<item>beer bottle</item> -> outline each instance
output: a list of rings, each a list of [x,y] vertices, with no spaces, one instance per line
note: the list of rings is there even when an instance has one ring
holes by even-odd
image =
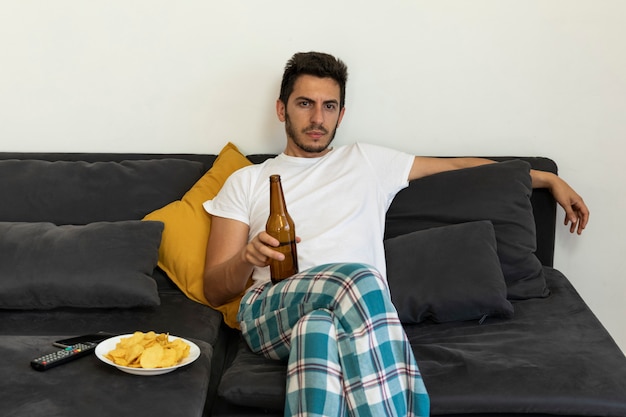
[[[266,232],[280,242],[278,247],[272,248],[286,255],[283,261],[270,259],[270,271],[272,283],[276,283],[297,273],[298,267],[295,225],[287,210],[281,183],[280,175],[271,175],[269,179],[270,183],[270,213],[266,225]]]

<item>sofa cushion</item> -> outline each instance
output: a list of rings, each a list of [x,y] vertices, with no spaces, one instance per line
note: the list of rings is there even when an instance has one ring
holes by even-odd
[[[490,220],[494,225],[498,253],[507,286],[508,299],[524,299],[538,297],[544,297],[549,294],[541,263],[534,254],[536,247],[535,225],[530,198],[532,191],[529,163],[519,160],[503,162],[441,173],[412,181],[408,187],[397,194],[387,213],[386,237],[390,238],[415,231],[441,226],[481,220]]]
[[[497,253],[494,229],[488,220],[434,228],[402,235],[385,241],[388,281],[393,302],[403,323],[418,323],[426,319],[430,319],[438,323],[479,319],[493,316],[510,318],[513,313],[513,307],[506,298],[507,290]]]
[[[156,284],[150,275],[156,266],[163,224],[159,222],[125,221],[121,222],[101,222],[80,226],[73,225],[57,226],[51,223],[22,223],[0,222],[0,309],[46,309],[58,307],[119,307],[154,306],[160,303]]]
[[[24,336],[4,335],[0,340],[0,363],[3,373],[0,383],[2,411],[2,416],[23,417],[41,417],[83,415],[106,417],[137,417],[170,416],[199,417],[208,415],[205,409],[212,401],[210,382],[213,377],[211,362],[214,358],[214,350],[208,342],[194,338],[190,338],[200,349],[201,355],[194,363],[160,377],[143,377],[126,374],[117,369],[102,362],[92,355],[43,373],[27,370],[30,359],[55,350],[50,343],[63,337],[67,334],[51,334],[47,336]]]
[[[248,407],[256,407],[273,410],[280,410],[280,416],[285,404],[287,365],[286,361],[275,360],[267,358],[260,354],[252,352],[243,339],[239,338],[234,361],[225,371],[221,379],[218,391],[219,396],[233,404]]]
[[[203,209],[203,203],[215,196],[229,176],[238,169],[252,164],[232,143],[228,143],[221,151],[210,170],[201,177],[181,199],[173,202],[147,215],[145,220],[157,220],[163,222],[165,226],[159,252],[159,258],[158,265],[166,272],[168,276],[187,296],[195,301],[208,305],[203,288],[203,273],[206,254],[206,246],[210,231],[211,220],[209,214]],[[226,324],[234,328],[238,328],[236,317],[241,296],[223,306],[212,306],[223,314]]]
[[[136,161],[108,162],[61,161],[25,160],[0,160],[0,193],[3,202],[0,206],[0,221],[23,222],[49,222],[57,224],[85,224],[103,221],[138,220],[150,212],[180,198],[204,172],[203,163],[178,159],[157,159]]]

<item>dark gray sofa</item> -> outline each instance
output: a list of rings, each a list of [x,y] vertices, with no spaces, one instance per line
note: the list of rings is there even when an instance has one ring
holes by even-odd
[[[8,416],[63,416],[78,413],[94,415],[166,415],[195,416],[282,415],[286,365],[253,355],[241,341],[238,332],[225,326],[220,313],[187,298],[159,268],[147,271],[147,265],[154,265],[159,225],[136,225],[146,214],[180,198],[212,165],[217,155],[0,153],[0,230],[0,250],[0,324],[0,365],[3,369],[1,410]],[[547,191],[538,189],[530,195],[527,171],[529,167],[556,172],[556,164],[547,158],[497,158],[507,163],[439,175],[414,182],[397,196],[387,215],[386,243],[390,289],[432,399],[432,415],[515,416],[626,416],[626,358],[568,281],[558,270],[553,268],[556,205]],[[137,330],[163,331],[192,340],[202,349],[198,361],[164,376],[142,377],[122,373],[91,356],[42,373],[30,370],[29,360],[52,349],[51,342],[61,337],[101,331],[123,334]],[[60,239],[68,247],[52,256],[41,245],[22,247],[14,242],[22,235],[34,242],[57,242],[57,235],[95,239],[74,246]],[[133,245],[113,245],[113,252],[103,257],[100,236],[119,238],[118,232]],[[18,287],[6,281],[16,270],[29,278]],[[76,229],[39,229],[41,221],[57,225],[84,225]],[[256,164],[270,155],[250,155],[249,159]],[[45,276],[46,289],[37,286],[38,278]],[[118,259],[117,269],[108,264],[112,258]],[[79,305],[81,300],[92,300],[90,306]],[[74,235],[84,229],[88,235]]]

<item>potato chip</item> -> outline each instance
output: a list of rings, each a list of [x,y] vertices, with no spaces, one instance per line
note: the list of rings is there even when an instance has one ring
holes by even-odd
[[[157,343],[144,350],[140,358],[140,363],[142,368],[157,368],[162,363],[163,351],[163,347]]]
[[[145,333],[137,331],[132,334],[132,336],[121,338],[114,349],[105,354],[105,357],[113,362],[117,365],[139,368],[162,368],[174,366],[189,355],[190,351],[190,346],[181,339],[169,340],[169,334],[163,333],[157,334],[152,331]]]
[[[145,349],[144,348],[141,344],[135,344],[126,349],[125,361],[126,360],[129,364],[134,362],[141,355]]]
[[[144,338],[144,334],[140,332],[135,332],[132,336],[126,339],[121,339],[122,346],[125,347],[129,347],[131,346],[142,342]]]
[[[177,364],[179,360],[178,353],[174,348],[171,347],[167,347],[163,349],[163,353],[161,362],[159,364],[160,367],[168,367],[173,366]]]

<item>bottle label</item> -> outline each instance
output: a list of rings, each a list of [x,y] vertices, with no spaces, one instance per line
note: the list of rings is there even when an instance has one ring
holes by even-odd
[[[297,256],[296,241],[295,240],[288,242],[281,242],[278,247],[272,248],[275,250],[284,254],[286,258],[282,261],[272,260],[270,262],[270,269],[271,279],[273,283],[280,281],[298,273],[298,265]]]

